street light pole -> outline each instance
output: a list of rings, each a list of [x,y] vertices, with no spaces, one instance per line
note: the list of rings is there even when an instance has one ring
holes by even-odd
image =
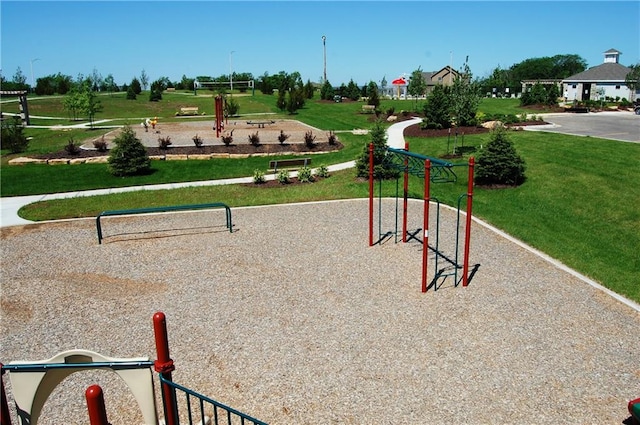
[[[325,83],[327,82],[326,63],[326,36],[323,35],[322,37],[323,45],[323,62],[324,66],[323,71],[323,83]]]
[[[230,71],[230,87],[231,93],[233,90],[233,80],[232,61],[232,55],[234,52],[235,51],[231,51],[229,55]]]
[[[31,77],[32,84],[31,87],[31,91],[34,92],[35,90],[35,83],[33,69],[33,62],[40,60],[39,58],[35,58],[30,61]]]

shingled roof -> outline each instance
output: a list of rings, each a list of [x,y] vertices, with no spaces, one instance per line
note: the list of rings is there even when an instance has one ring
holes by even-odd
[[[603,63],[603,64],[593,67],[587,70],[563,79],[563,82],[582,82],[586,81],[593,82],[624,82],[627,75],[631,70],[631,69],[618,63]]]

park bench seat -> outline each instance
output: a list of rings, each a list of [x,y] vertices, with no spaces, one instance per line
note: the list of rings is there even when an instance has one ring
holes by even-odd
[[[271,160],[269,163],[269,169],[276,173],[280,169],[290,169],[300,167],[308,167],[311,163],[311,158],[294,158],[296,159],[291,159]]]
[[[363,105],[362,108],[362,112],[367,113],[373,113],[375,110],[375,106],[373,105]]]
[[[197,107],[182,107],[181,106],[179,115],[197,115],[199,110],[199,108]]]
[[[249,125],[257,125],[259,129],[260,128],[264,128],[266,124],[267,125],[271,125],[276,123],[275,122],[274,120],[268,120],[264,121],[247,121],[246,123]]]

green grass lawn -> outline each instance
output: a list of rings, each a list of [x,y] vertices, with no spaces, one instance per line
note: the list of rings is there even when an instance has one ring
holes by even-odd
[[[525,159],[527,181],[517,189],[489,190],[476,188],[473,214],[636,302],[640,302],[640,258],[640,214],[635,201],[640,198],[640,146],[629,143],[548,133],[519,131],[508,133],[518,152]],[[91,217],[103,210],[210,202],[224,202],[231,206],[254,205],[361,197],[367,196],[368,184],[357,180],[352,169],[311,184],[264,188],[252,185],[216,186],[112,195],[41,202],[22,209],[20,215],[32,221],[72,217]],[[109,176],[105,165],[33,166],[15,167],[6,165],[7,154],[3,152],[1,188],[3,196],[182,181],[201,180],[252,175],[254,169],[266,169],[267,159],[154,162],[152,175],[125,179]],[[370,116],[360,113],[362,103],[352,102],[339,103],[310,101],[294,118],[325,130],[346,130],[371,127]],[[336,163],[355,159],[369,138],[341,132],[340,138],[346,147],[341,152],[314,156],[314,165]],[[63,147],[69,134],[81,139],[83,133],[59,133],[29,129],[29,134],[34,138],[30,149],[40,153],[59,144]],[[446,203],[455,205],[458,195],[466,191],[466,171],[461,167],[457,184],[432,184],[433,195]],[[409,139],[410,150],[431,156],[443,155],[454,146],[446,138],[432,139]],[[275,96],[238,97],[242,114],[246,102],[251,102],[247,109],[259,113],[270,112],[283,117],[274,107]],[[514,99],[484,99],[480,109],[486,113],[522,113]],[[458,138],[458,145],[463,144],[469,156],[486,144],[489,136],[485,134]],[[172,94],[177,99],[189,99],[183,106],[198,106],[213,102],[211,98]],[[394,107],[396,111],[414,109],[411,101],[383,102],[382,109]],[[148,109],[126,112],[114,105],[118,117],[129,118],[150,115]],[[420,199],[423,191],[421,179],[412,178],[409,194]],[[395,182],[384,184],[385,196],[395,195]],[[177,103],[164,107],[165,114],[173,113]],[[139,107],[146,108],[146,98]]]

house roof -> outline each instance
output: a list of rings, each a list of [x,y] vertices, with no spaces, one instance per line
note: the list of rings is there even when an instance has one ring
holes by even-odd
[[[581,82],[585,81],[594,82],[604,82],[608,81],[615,82],[624,82],[627,75],[631,70],[631,69],[618,63],[604,63],[564,79],[563,82]]]
[[[604,52],[605,56],[607,54],[621,54],[621,52],[615,49],[612,48]]]

